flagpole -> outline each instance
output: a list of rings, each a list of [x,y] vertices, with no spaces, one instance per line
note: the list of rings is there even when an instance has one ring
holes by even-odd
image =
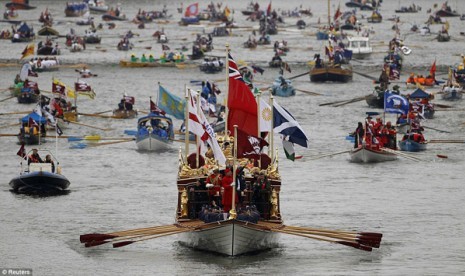
[[[159,104],[159,96],[160,86],[161,84],[162,83],[158,82],[159,88],[156,101],[157,107]]]
[[[260,100],[261,92],[259,92],[256,97],[257,105],[257,115],[258,113],[257,120],[257,127],[258,125],[257,132],[257,137],[261,138],[261,134],[260,121],[261,116],[260,111]]]
[[[229,219],[235,219],[237,216],[235,205],[236,205],[235,199],[236,195],[236,182],[237,176],[236,178],[237,162],[237,130],[238,126],[234,124],[234,143],[233,162],[233,181],[231,185],[233,190],[232,195],[232,203],[231,208],[229,212]]]
[[[55,145],[56,149],[55,150],[55,159],[58,160],[58,117],[55,122],[55,139],[56,137]]]
[[[271,125],[270,138],[269,136],[270,142],[270,147],[269,149],[270,159],[273,160],[274,152],[273,153],[274,143],[274,117],[273,113],[274,107],[274,98],[271,94],[270,98],[271,114]]]
[[[189,132],[188,121],[189,113],[188,108],[189,94],[188,94],[190,90],[186,88],[188,87],[187,86],[185,83],[185,98],[186,102],[185,107],[185,117],[184,121],[185,129],[185,162],[187,165],[187,159],[189,152]]]
[[[196,168],[199,168],[199,164],[200,146],[200,136],[198,135],[196,135]],[[197,103],[196,110],[197,114],[199,114],[200,104],[200,91],[197,91],[197,95],[196,97]],[[200,112],[203,112],[201,109]]]
[[[225,123],[225,128],[224,133],[225,131],[225,137],[228,136],[229,136],[227,132],[228,132],[228,123],[229,111],[228,107],[229,95],[229,53],[230,49],[229,48],[229,44],[225,44],[226,50],[226,93],[225,114],[225,119],[224,117]]]

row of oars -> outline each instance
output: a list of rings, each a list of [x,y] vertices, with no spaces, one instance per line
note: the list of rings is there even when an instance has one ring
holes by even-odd
[[[144,228],[123,231],[107,233],[102,234],[100,233],[85,234],[80,236],[80,242],[85,244],[85,247],[90,247],[97,246],[108,243],[112,243],[113,248],[125,246],[133,243],[147,240],[189,231],[192,230],[185,228],[180,228],[175,225],[166,225],[164,226],[159,226]]]
[[[391,153],[412,161],[418,162],[423,161],[422,159],[411,155],[400,151],[394,150],[387,148],[381,148],[381,150],[386,152]]]
[[[317,240],[340,244],[366,251],[372,251],[373,248],[379,248],[382,238],[382,233],[368,232],[344,231],[320,229],[307,227],[285,226],[284,228],[278,229],[272,229],[272,231],[277,232],[293,235],[309,238]]]
[[[445,140],[437,139],[431,139],[433,140],[429,140],[428,143],[465,143],[465,139],[443,139]]]

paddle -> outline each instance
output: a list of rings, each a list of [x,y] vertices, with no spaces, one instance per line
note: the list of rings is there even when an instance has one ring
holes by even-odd
[[[291,77],[287,78],[290,80],[300,77],[307,75],[311,72],[309,71],[304,73]]]
[[[371,95],[369,95],[365,96],[356,98],[340,103],[334,105],[332,106],[337,107],[342,106],[347,104],[361,101],[366,99],[366,98],[370,96]]]
[[[83,149],[89,147],[97,147],[102,146],[115,144],[128,142],[136,140],[133,138],[129,140],[121,140],[109,142],[99,143],[88,144],[84,143],[80,143],[70,146],[70,148],[75,149]]]
[[[419,162],[422,161],[421,159],[407,154],[402,152],[386,148],[381,148],[382,151],[388,152],[410,160],[413,161]]]
[[[17,112],[1,113],[0,114],[1,115],[8,115],[23,114],[27,114],[31,112],[29,111],[19,111]]]
[[[449,131],[446,131],[430,127],[425,126],[421,126],[424,128],[433,130],[444,133],[453,133]]]
[[[18,136],[18,134],[0,134],[0,137],[7,137]]]
[[[21,124],[19,123],[16,123],[8,125],[0,126],[0,129],[5,128],[11,127],[14,126],[18,126]]]
[[[354,70],[353,69],[353,73],[355,73],[359,75],[367,78],[374,81],[378,81],[378,78],[374,77],[371,76],[360,72],[358,72]]]
[[[114,118],[116,119],[120,117],[109,115],[104,115],[96,114],[82,113],[78,113],[78,115],[88,116],[92,117],[107,118]]]
[[[87,136],[81,137],[75,136],[71,136],[67,137],[69,143],[70,142],[86,140],[89,141],[110,140],[119,140],[117,141],[124,140],[134,140],[134,138],[118,137],[102,137],[99,135],[89,135]]]
[[[108,110],[106,111],[94,113],[92,113],[96,115],[110,112],[114,111],[112,110]]]
[[[4,102],[4,101],[17,97],[15,96],[10,96],[10,97],[0,100],[0,102]]]
[[[91,128],[98,129],[104,131],[109,131],[114,129],[112,128],[102,128],[89,125],[77,122],[69,121],[65,121],[65,122],[74,124],[79,125],[85,126]]]
[[[448,105],[440,104],[435,103],[434,105],[441,108],[452,108],[453,106]]]
[[[303,93],[315,96],[323,96],[323,94],[318,93],[310,91],[299,89],[295,88],[295,90]]]
[[[343,151],[334,153],[332,153],[316,156],[309,156],[311,157],[306,159],[310,160],[315,160],[326,157],[329,157],[341,154],[347,153],[351,151],[352,150],[347,150]]]
[[[465,140],[449,139],[449,140],[433,139],[431,140],[429,140],[428,143],[465,143]]]
[[[5,92],[11,90],[11,89],[9,86],[8,88],[2,89],[0,89],[0,93],[3,92]]]

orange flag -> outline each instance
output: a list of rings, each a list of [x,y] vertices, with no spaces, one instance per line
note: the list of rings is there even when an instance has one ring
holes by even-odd
[[[34,43],[30,43],[32,44],[27,45],[25,49],[23,50],[21,58],[22,59],[26,58],[27,56],[34,55],[34,53],[35,49],[34,51],[35,46]]]

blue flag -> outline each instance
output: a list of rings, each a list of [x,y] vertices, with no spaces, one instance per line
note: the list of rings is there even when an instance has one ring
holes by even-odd
[[[157,104],[159,108],[163,110],[168,114],[172,115],[173,116],[177,119],[184,120],[185,116],[185,101],[167,91],[167,90],[160,85],[159,86],[159,93],[158,102]]]
[[[303,147],[308,147],[308,139],[306,135],[303,130],[293,116],[286,110],[280,106],[274,100],[273,107],[273,122],[274,132],[279,133],[287,137],[289,142],[297,144]]]
[[[399,95],[386,91],[384,94],[384,109],[386,113],[405,114],[409,113],[409,103],[407,99]]]

